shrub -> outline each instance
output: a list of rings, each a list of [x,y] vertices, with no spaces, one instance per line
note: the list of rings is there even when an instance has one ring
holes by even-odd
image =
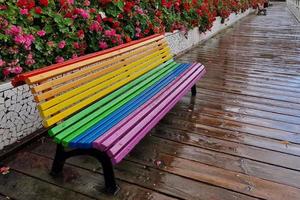
[[[104,49],[147,36],[156,33],[171,32],[175,30],[186,31],[194,27],[199,27],[203,32],[211,28],[216,17],[220,16],[225,19],[233,12],[244,11],[252,5],[256,5],[258,0],[140,0],[69,0],[0,0],[0,79],[11,77],[24,71],[31,70],[86,54]]]

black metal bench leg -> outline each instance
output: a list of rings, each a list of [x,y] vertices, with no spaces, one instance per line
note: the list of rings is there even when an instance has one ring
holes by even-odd
[[[62,145],[58,144],[56,150],[56,152],[55,157],[53,162],[52,167],[50,174],[53,176],[57,176],[61,174],[63,169],[63,167],[65,163],[65,161],[67,158],[65,154],[64,147]]]
[[[196,85],[193,85],[191,89],[192,96],[196,96],[197,90],[196,89]]]
[[[105,154],[101,154],[99,160],[101,162],[104,176],[105,181],[106,191],[111,194],[116,194],[119,190],[120,189],[118,185],[116,183],[113,167],[113,166],[109,157]]]

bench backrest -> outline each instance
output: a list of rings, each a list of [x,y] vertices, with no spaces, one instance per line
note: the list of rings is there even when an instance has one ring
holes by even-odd
[[[45,127],[51,126],[61,121],[96,101],[102,98],[165,62],[173,57],[167,43],[162,35],[155,35],[140,41],[136,41],[131,44],[130,43],[121,48],[116,48],[112,51],[103,54],[91,56],[86,59],[82,60],[58,67],[51,67],[38,73],[34,72],[24,77],[26,83],[30,86],[36,102],[38,103],[38,108],[43,119],[43,123]]]

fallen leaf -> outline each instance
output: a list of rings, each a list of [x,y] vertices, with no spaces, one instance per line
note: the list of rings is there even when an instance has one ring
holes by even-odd
[[[3,175],[5,175],[9,173],[10,168],[8,167],[1,167],[0,169],[0,173]]]
[[[290,143],[289,141],[280,141],[280,143],[286,146],[286,149]]]

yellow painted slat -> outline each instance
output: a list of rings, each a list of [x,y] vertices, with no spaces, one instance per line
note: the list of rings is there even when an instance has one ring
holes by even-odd
[[[162,35],[152,39],[133,45],[119,50],[113,51],[113,52],[102,55],[82,61],[76,63],[71,66],[67,66],[60,68],[34,76],[28,78],[26,81],[27,84],[32,84],[45,79],[74,70],[86,65],[92,64],[93,63],[98,62],[101,60],[112,57],[134,49],[145,45],[149,43],[156,42],[164,38],[164,36]]]
[[[145,52],[150,49],[150,50],[155,48],[158,46],[164,46],[168,45],[166,41],[165,40],[161,40],[155,43],[151,43],[134,50],[127,52],[124,53],[115,57],[109,58],[102,62],[98,65],[91,65],[88,67],[84,66],[84,68],[79,71],[75,72],[71,74],[67,74],[62,77],[49,81],[44,82],[40,82],[39,85],[34,86],[32,89],[32,93],[34,94],[48,89],[77,78],[90,73],[91,72],[99,69],[107,65],[112,64],[124,59],[124,60],[135,55],[140,53]]]
[[[169,50],[169,48],[168,47],[149,55],[134,62],[133,62],[126,66],[122,68],[108,74],[104,75],[93,81],[89,82],[82,86],[74,89],[71,91],[67,92],[48,101],[40,104],[38,107],[41,110],[45,110],[53,106],[70,98],[85,91],[90,88],[94,86],[98,85],[104,81],[110,79],[115,76],[124,72],[127,70],[129,70],[134,66],[138,65],[142,66],[144,65],[140,65],[143,62],[148,59],[155,58],[153,57],[157,56],[163,52]]]
[[[110,87],[109,87],[98,93],[82,101],[81,101],[77,104],[64,110],[52,117],[43,121],[44,127],[48,127],[60,121],[70,115],[83,108],[93,102],[101,98],[115,90],[121,87],[127,83],[146,73],[152,69],[158,66],[164,62],[172,58],[172,57],[169,53],[167,56],[161,59],[157,59],[145,68],[132,75]]]
[[[40,109],[43,117],[47,117],[85,98],[107,87],[108,87],[114,83],[119,81],[123,79],[148,65],[149,65],[153,62],[159,57],[167,56],[169,53],[169,48],[164,48],[164,51],[159,51],[154,53],[135,62],[131,63],[125,67],[121,69],[108,74],[97,79],[82,86],[63,94],[44,103],[49,105],[49,101],[56,105],[47,109]],[[39,105],[42,106],[43,104]]]
[[[118,69],[127,65],[130,63],[134,62],[134,61],[153,53],[158,51],[166,47],[167,45],[168,44],[163,44],[165,45],[155,47],[141,53],[135,56],[120,62],[115,61],[117,63],[112,65],[111,64],[108,68],[106,64],[101,67],[107,67],[101,70],[94,73],[91,73],[93,70],[89,69],[90,73],[88,75],[78,79],[76,81],[70,82],[67,83],[58,87],[42,93],[35,96],[36,101],[39,102],[43,100],[48,99],[59,94],[81,85],[90,81],[94,80],[102,75],[103,75]],[[114,62],[114,59],[110,59],[113,61]]]

